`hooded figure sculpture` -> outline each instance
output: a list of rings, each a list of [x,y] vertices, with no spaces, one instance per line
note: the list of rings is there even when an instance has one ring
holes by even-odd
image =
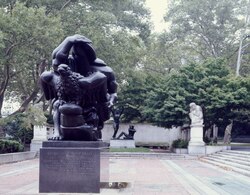
[[[80,140],[93,141],[101,139],[101,130],[103,127],[105,121],[108,120],[110,115],[109,110],[113,105],[117,97],[117,84],[113,70],[105,64],[102,60],[97,58],[94,50],[89,39],[81,35],[75,35],[67,37],[53,52],[52,57],[53,58],[52,63],[54,71],[50,71],[44,72],[41,76],[41,85],[47,100],[52,100],[53,104],[53,110],[54,132],[52,139],[57,140]]]

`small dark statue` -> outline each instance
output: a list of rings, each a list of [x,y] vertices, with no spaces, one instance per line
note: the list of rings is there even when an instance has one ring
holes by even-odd
[[[47,100],[52,100],[53,110],[54,132],[52,139],[55,140],[75,140],[94,141],[102,139],[101,129],[104,127],[104,122],[110,118],[110,109],[113,105],[117,97],[117,85],[113,70],[105,64],[102,60],[97,58],[91,41],[82,35],[74,35],[68,37],[54,50],[52,55],[53,59],[52,64],[54,70],[42,73],[41,78],[41,85]]]
[[[124,110],[123,106],[121,109],[111,109],[113,120],[114,122],[113,123],[114,133],[112,137],[114,140],[116,137],[116,135],[119,129],[120,119],[121,116]]]
[[[124,132],[121,132],[119,136],[116,138],[119,139],[123,136],[124,136],[123,139],[127,139],[132,140],[134,139],[134,135],[136,131],[137,130],[135,130],[133,125],[130,125],[128,130],[128,134]]]

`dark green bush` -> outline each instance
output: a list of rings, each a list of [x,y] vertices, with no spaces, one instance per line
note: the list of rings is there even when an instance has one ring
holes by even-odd
[[[212,141],[211,138],[209,138],[205,136],[203,139],[203,141],[207,144],[208,144]]]
[[[174,140],[172,144],[172,147],[175,148],[187,148],[188,146],[188,141],[180,139],[176,140]]]
[[[23,151],[24,149],[23,145],[16,141],[12,140],[0,140],[0,154],[8,153],[19,152]]]
[[[19,113],[12,116],[10,116],[3,118],[0,119],[0,125],[1,125],[4,132],[9,135],[12,139],[24,144],[22,145],[31,143],[31,139],[33,138],[33,129],[30,120],[25,113]]]

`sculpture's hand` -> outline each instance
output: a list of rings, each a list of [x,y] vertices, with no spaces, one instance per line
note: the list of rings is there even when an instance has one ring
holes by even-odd
[[[91,43],[91,40],[81,35],[76,34],[76,35],[66,37],[62,43],[55,49],[54,50],[52,54],[52,59],[53,57],[52,64],[55,70],[57,70],[57,67],[61,64],[68,64],[68,59],[69,53],[72,47],[72,46],[77,45],[83,43]],[[80,52],[81,50],[80,48],[80,50],[78,49]]]

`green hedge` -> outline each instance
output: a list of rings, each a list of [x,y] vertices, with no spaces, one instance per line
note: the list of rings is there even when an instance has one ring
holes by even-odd
[[[176,140],[174,140],[172,144],[172,147],[175,148],[187,148],[188,146],[188,141],[180,139]]]
[[[16,141],[12,140],[0,140],[0,154],[8,153],[19,152],[23,151],[24,149],[23,145]]]

